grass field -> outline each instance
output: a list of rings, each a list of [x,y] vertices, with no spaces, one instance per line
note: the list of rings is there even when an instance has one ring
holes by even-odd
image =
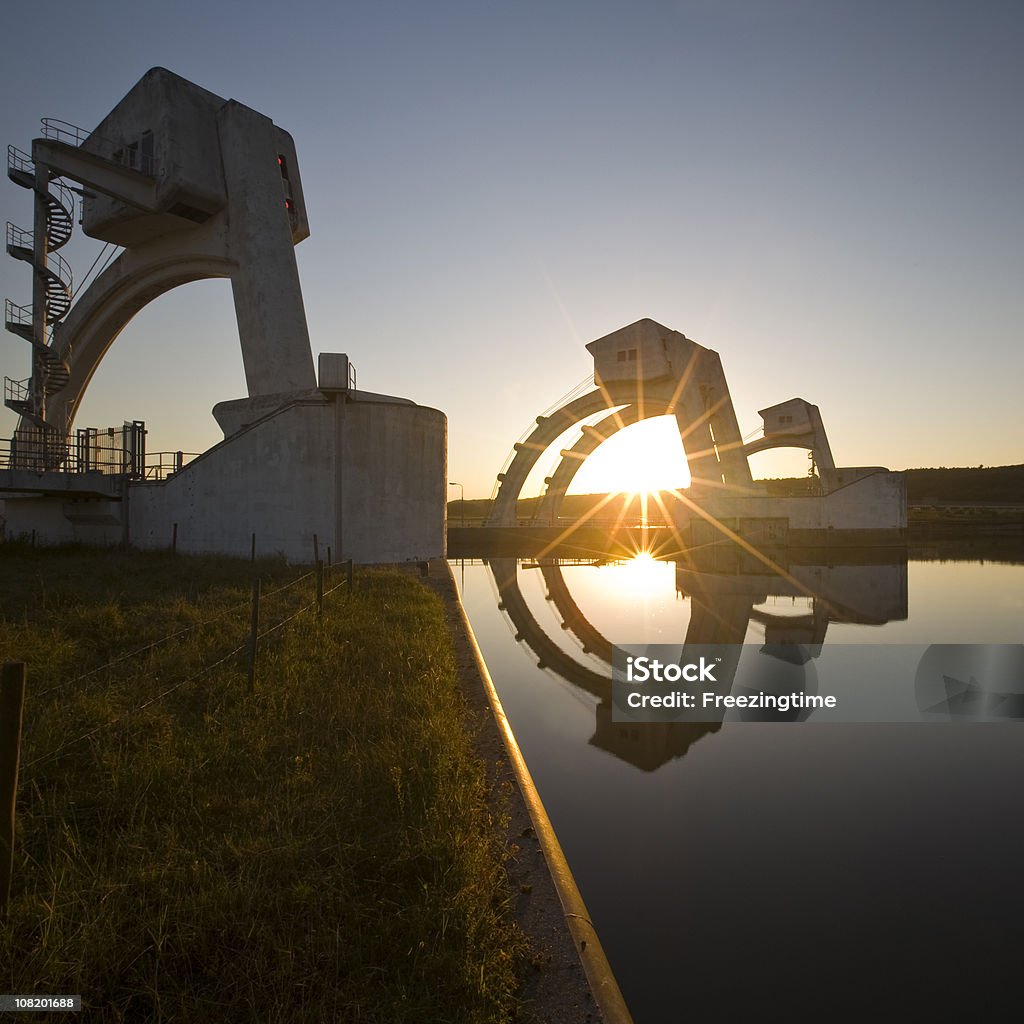
[[[278,563],[118,552],[39,550],[0,545],[0,657],[29,663],[14,882],[7,920],[0,922],[0,992],[82,994],[89,1021],[503,1021],[511,1019],[528,943],[511,922],[503,863],[508,854],[492,818],[483,765],[474,756],[441,605],[416,579],[393,572],[357,571],[355,590],[342,586],[325,598],[322,622],[315,614],[311,577],[287,586],[306,571]],[[249,627],[251,579],[262,577],[262,630],[295,616],[261,641],[255,692],[249,693],[243,644]]]

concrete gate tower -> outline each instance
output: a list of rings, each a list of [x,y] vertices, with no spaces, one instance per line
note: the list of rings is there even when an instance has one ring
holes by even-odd
[[[446,428],[443,414],[400,399],[357,391],[346,354],[321,354],[318,374],[314,366],[294,248],[310,234],[295,147],[290,135],[256,110],[214,94],[160,67],[149,71],[91,133],[48,118],[29,155],[9,146],[8,177],[34,194],[34,231],[8,226],[8,253],[33,265],[33,303],[6,305],[6,327],[33,346],[32,375],[26,382],[7,381],[6,404],[21,415],[7,468],[0,467],[0,489],[27,496],[5,502],[10,533],[29,524],[50,540],[127,540],[139,546],[163,547],[174,524],[180,550],[244,553],[254,532],[262,549],[308,558],[312,533],[342,557],[384,562],[443,554]],[[137,311],[172,288],[208,277],[231,281],[248,397],[219,403],[213,411],[226,439],[166,480],[147,482],[139,466],[121,490],[56,479],[84,472],[71,456],[67,438],[85,390],[110,346]],[[124,248],[116,260],[73,300],[70,268],[57,251],[71,235],[75,191],[82,195],[82,228],[87,235]],[[40,498],[62,494],[105,505],[63,516]],[[47,473],[46,486],[28,487],[27,470]]]
[[[906,490],[903,476],[880,467],[836,467],[818,407],[798,397],[758,411],[762,419],[761,437],[744,442],[719,354],[650,319],[643,319],[587,344],[594,361],[594,388],[568,402],[549,415],[538,416],[533,431],[514,447],[511,460],[498,476],[498,490],[486,525],[496,527],[515,526],[517,503],[525,482],[540,457],[563,432],[598,413],[609,413],[594,425],[584,425],[578,439],[561,453],[561,460],[545,484],[536,519],[554,523],[569,487],[580,466],[612,434],[645,418],[674,414],[691,476],[691,485],[672,513],[677,535],[696,545],[738,536],[761,543],[821,542],[898,543],[906,527]],[[808,449],[813,470],[802,495],[771,497],[764,482],[753,480],[747,457],[763,450],[792,447]]]
[[[595,426],[584,426],[577,444],[561,453],[563,458],[547,483],[537,516],[544,521],[555,518],[573,477],[583,462],[611,434],[642,419],[675,414],[694,486],[750,490],[751,477],[729,389],[718,353],[650,319],[643,319],[587,344],[594,359],[594,388],[549,415],[538,417],[536,428],[525,441],[516,444],[512,461],[498,478],[499,486],[487,525],[508,526],[516,523],[516,504],[529,473],[542,454],[564,431],[596,413],[617,408]]]

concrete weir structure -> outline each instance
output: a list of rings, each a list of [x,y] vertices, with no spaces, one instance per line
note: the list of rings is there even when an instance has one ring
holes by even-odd
[[[292,137],[265,116],[234,100],[226,100],[160,67],[149,71],[91,133],[47,118],[30,156],[10,147],[8,177],[35,194],[34,232],[8,229],[8,253],[33,265],[33,302],[23,307],[7,301],[4,325],[33,345],[32,376],[5,386],[5,403],[22,417],[0,469],[6,535],[31,534],[43,542],[129,543],[140,548],[167,548],[174,540],[179,551],[248,555],[254,533],[258,551],[306,562],[312,557],[313,536],[338,559],[388,563],[442,556],[445,550],[446,418],[441,412],[399,398],[359,391],[346,353],[323,353],[315,370],[294,249],[310,232]],[[106,351],[138,310],[172,288],[208,277],[231,280],[248,397],[219,403],[212,411],[225,439],[188,463],[179,457],[167,466],[146,456],[142,424],[114,458],[98,459],[95,432],[70,429],[83,396]],[[66,262],[56,252],[70,233],[74,208],[67,182],[83,195],[81,221],[85,234],[124,249],[80,294],[73,293]]]
[[[643,418],[674,415],[691,475],[691,484],[672,512],[679,537],[695,547],[722,540],[781,545],[804,542],[887,543],[903,538],[906,527],[906,492],[904,476],[881,467],[836,467],[819,410],[799,397],[761,410],[762,436],[748,442],[742,436],[719,354],[650,319],[643,319],[587,344],[594,359],[594,388],[547,415],[539,416],[531,433],[514,447],[512,457],[498,477],[498,489],[486,525],[505,528],[517,524],[517,502],[531,470],[550,445],[569,428],[582,423],[580,438],[563,450],[538,504],[536,522],[553,522],[577,470],[607,438]],[[753,480],[747,458],[756,452],[783,447],[805,448],[810,452],[812,467],[804,495],[770,496],[765,483]],[[596,425],[582,422],[604,412]]]

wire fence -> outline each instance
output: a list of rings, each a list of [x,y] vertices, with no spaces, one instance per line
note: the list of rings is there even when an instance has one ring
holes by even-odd
[[[249,645],[247,640],[233,651],[182,680],[178,681],[161,692],[133,708],[129,709],[80,735],[61,743],[56,749],[38,757],[24,765],[24,769],[31,769],[57,759],[68,748],[84,741],[142,711],[156,703],[177,690],[207,674],[243,651]]]
[[[318,561],[315,568],[261,596],[263,602],[280,595],[311,579],[315,581],[315,594],[313,599],[288,613],[272,625],[260,629],[260,615],[261,601],[258,577],[251,601],[241,601],[220,613],[118,655],[101,665],[49,687],[33,697],[39,699],[67,690],[75,685],[126,664],[172,641],[181,639],[207,627],[221,624],[239,615],[248,606],[250,610],[250,626],[244,639],[230,651],[184,676],[156,694],[73,737],[63,741],[55,748],[34,758],[20,767],[26,771],[40,767],[59,758],[65,751],[134,716],[248,651],[249,655],[249,677],[252,682],[260,643],[300,617],[315,610],[322,615],[324,599],[343,587],[354,588],[354,568],[352,560],[330,566]],[[340,572],[344,573],[342,579],[326,590],[323,585],[325,573]]]

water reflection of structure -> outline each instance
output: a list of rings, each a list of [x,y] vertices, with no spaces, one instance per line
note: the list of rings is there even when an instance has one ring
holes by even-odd
[[[735,658],[720,671],[721,692],[731,691],[742,645],[751,620],[764,626],[765,651],[796,666],[820,654],[829,622],[875,625],[907,618],[907,564],[905,555],[888,556],[873,550],[869,561],[820,564],[790,564],[773,568],[739,550],[716,550],[713,564],[676,562],[676,590],[690,599],[691,612],[683,644],[735,644]],[[525,642],[538,657],[539,664],[597,699],[595,733],[589,742],[644,771],[651,771],[686,754],[695,741],[722,728],[720,723],[621,723],[612,721],[611,678],[612,642],[592,625],[572,596],[558,559],[541,559],[531,564],[542,573],[548,598],[561,619],[561,628],[575,635],[584,652],[605,665],[591,668],[569,653],[544,630],[529,607],[519,583],[520,560],[510,557],[487,560],[499,592],[499,605],[514,625],[516,640]],[[807,611],[793,616],[761,608],[771,597],[805,598]]]

